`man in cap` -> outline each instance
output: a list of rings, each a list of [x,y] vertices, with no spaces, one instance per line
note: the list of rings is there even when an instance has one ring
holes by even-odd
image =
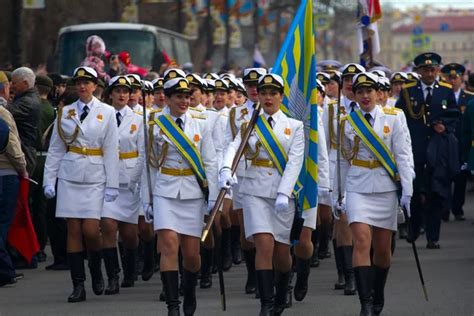
[[[459,141],[460,162],[461,172],[455,178],[451,206],[451,210],[456,220],[461,221],[465,220],[463,208],[465,200],[466,188],[468,173],[467,166],[462,163],[466,153],[464,153],[464,147],[462,144],[462,124],[464,113],[469,102],[474,99],[474,93],[462,89],[463,79],[465,72],[465,68],[463,65],[455,63],[448,63],[440,70],[450,85],[451,83],[456,100],[457,105],[461,113],[461,118],[456,127],[456,135]],[[448,207],[443,214],[443,220],[449,221],[450,212]]]
[[[47,146],[43,141],[43,135],[54,121],[54,110],[51,104],[48,100],[48,96],[53,86],[53,82],[48,76],[38,75],[36,78],[35,86],[41,100],[40,116],[36,144],[37,155],[36,160],[36,167],[33,175],[33,179],[40,184],[43,182],[44,162],[45,164],[47,150]],[[40,247],[40,250],[37,256],[39,262],[44,262],[46,259],[46,254],[44,250],[47,241],[46,206],[46,200],[44,197],[41,185],[34,185],[30,187],[30,198],[31,196],[30,210],[32,214],[32,219]]]
[[[34,73],[30,68],[24,67],[20,67],[12,72],[12,83],[11,87],[15,96],[12,102],[7,105],[7,109],[11,112],[17,125],[19,134],[21,139],[22,149],[26,156],[28,173],[33,175],[36,164],[36,145],[39,121],[40,122],[41,102],[37,92],[34,88],[35,80],[36,77]]]
[[[433,52],[419,54],[414,60],[417,71],[420,75],[420,80],[406,84],[402,90],[396,106],[404,110],[411,136],[416,177],[414,181],[414,191],[411,203],[411,221],[413,230],[408,239],[412,240],[418,237],[422,221],[422,216],[424,216],[428,249],[440,249],[439,240],[442,210],[449,198],[445,192],[435,191],[431,184],[433,169],[426,167],[431,157],[427,155],[427,151],[430,140],[434,135],[446,135],[454,130],[455,126],[447,125],[449,121],[446,116],[450,113],[450,109],[456,109],[456,100],[450,84],[436,81],[440,70],[441,56]],[[451,179],[440,179],[446,183],[451,183]]]
[[[230,144],[241,131],[240,130],[243,124],[247,124],[252,116],[254,109],[254,105],[258,103],[258,93],[257,88],[259,79],[267,73],[266,69],[262,68],[246,68],[243,73],[243,83],[246,89],[248,99],[243,105],[234,107],[229,111],[229,120],[227,124],[225,135],[225,143]],[[254,244],[248,241],[245,237],[243,218],[243,207],[242,202],[243,198],[240,192],[239,186],[246,175],[244,158],[240,162],[236,172],[238,182],[232,190],[233,198],[233,208],[238,214],[240,225],[240,240],[242,252],[244,256],[247,270],[247,279],[245,287],[245,294],[252,294],[257,291],[255,268],[255,257],[256,253]]]

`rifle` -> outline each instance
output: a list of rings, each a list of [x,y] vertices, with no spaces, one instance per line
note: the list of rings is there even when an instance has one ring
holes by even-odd
[[[410,244],[411,242],[413,252],[415,259],[419,276],[422,287],[424,294],[425,300],[428,301],[428,296],[421,267],[420,261],[418,256],[417,249],[414,238],[407,239],[407,240]],[[405,207],[402,208],[406,220],[409,231],[413,231],[411,224],[411,221],[407,211]]]
[[[241,143],[237,151],[232,164],[231,170],[232,176],[236,172],[238,165],[246,147],[249,139],[257,121],[259,115],[260,109],[260,105],[258,102],[256,105],[249,123],[243,137],[242,138]],[[222,188],[219,193],[215,204],[207,220],[205,227],[201,236],[201,242],[205,241],[214,221],[216,214],[220,207],[223,202],[227,189]]]

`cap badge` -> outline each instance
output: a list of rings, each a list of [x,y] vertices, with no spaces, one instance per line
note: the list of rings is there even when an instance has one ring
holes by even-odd
[[[177,75],[178,74],[174,71],[172,71],[169,73],[169,77],[171,78],[175,78]]]
[[[81,69],[77,72],[77,76],[84,76],[85,75],[85,71],[82,69]]]
[[[187,88],[188,86],[187,82],[183,81],[180,81],[179,84],[180,87],[183,88]]]
[[[273,79],[271,76],[266,76],[264,79],[264,83],[272,83]]]
[[[124,78],[120,78],[118,81],[119,84],[126,84],[126,80]]]
[[[361,76],[358,78],[358,81],[359,83],[363,83],[367,81],[367,77],[365,76]]]
[[[356,69],[355,66],[351,66],[349,67],[348,68],[348,72],[352,73],[355,72]]]
[[[250,79],[257,79],[258,76],[256,72],[254,71],[250,72],[249,75]]]

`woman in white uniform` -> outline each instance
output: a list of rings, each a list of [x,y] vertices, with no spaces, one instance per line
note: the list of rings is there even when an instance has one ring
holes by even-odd
[[[153,191],[154,221],[154,228],[158,235],[158,248],[161,252],[160,269],[169,315],[179,315],[178,272],[178,249],[181,248],[183,259],[183,287],[184,297],[183,310],[185,315],[193,315],[196,308],[195,288],[197,279],[197,274],[200,268],[200,237],[203,229],[204,205],[207,193],[209,195],[209,208],[215,203],[217,192],[217,161],[211,133],[204,119],[195,118],[187,111],[190,104],[190,90],[188,81],[183,78],[175,78],[166,81],[164,87],[167,107],[155,117],[153,127],[153,148],[158,158],[159,168],[157,172]]]
[[[79,67],[74,72],[73,78],[80,99],[71,104],[59,109],[52,135],[45,165],[44,180],[44,193],[47,198],[52,198],[56,195],[55,188],[56,180],[58,184],[56,217],[66,218],[68,235],[67,240],[68,257],[74,289],[67,301],[72,302],[84,301],[86,297],[84,286],[85,275],[83,253],[86,248],[89,253],[89,266],[91,274],[93,291],[97,295],[101,295],[104,291],[104,283],[101,270],[102,250],[102,241],[100,233],[100,219],[104,203],[114,202],[119,193],[119,174],[118,133],[114,109],[108,105],[101,102],[92,95],[96,88],[97,76],[96,71],[88,67]]]
[[[304,136],[303,123],[287,117],[280,109],[283,96],[284,81],[280,76],[273,74],[267,74],[260,79],[258,85],[258,97],[263,110],[257,121],[255,132],[250,138],[248,144],[250,151],[255,153],[250,165],[246,171],[246,176],[240,186],[240,191],[243,195],[243,207],[246,238],[254,241],[256,248],[256,272],[261,304],[260,315],[280,315],[285,307],[291,266],[290,245],[290,235],[295,211],[292,193],[304,161]],[[240,132],[225,153],[219,181],[221,187],[228,188],[234,183],[230,168],[237,150],[241,142]],[[274,290],[273,267],[275,271],[275,277],[276,295],[274,299]]]
[[[354,241],[353,263],[359,297],[361,305],[361,315],[379,315],[384,305],[384,288],[391,261],[391,250],[392,232],[397,230],[397,220],[398,200],[397,191],[401,185],[401,197],[400,204],[409,211],[410,200],[412,195],[412,172],[410,163],[412,154],[406,143],[407,135],[395,111],[377,106],[377,93],[378,85],[376,75],[369,73],[361,73],[353,77],[353,90],[355,94],[355,100],[361,108],[349,115],[344,123],[344,135],[342,149],[352,157],[346,179],[346,205],[342,205],[346,210]],[[374,251],[372,261],[370,257],[371,244]]]
[[[119,274],[120,270],[117,251],[117,232],[119,231],[124,246],[123,259],[124,281],[121,287],[128,287],[134,283],[135,273],[135,265],[138,242],[138,231],[137,226],[139,213],[142,206],[138,186],[143,168],[144,154],[143,121],[142,117],[130,109],[127,105],[131,90],[130,80],[125,76],[117,76],[110,79],[108,90],[112,107],[114,107],[119,135],[119,184],[119,196],[114,202],[105,204],[102,213],[101,225],[103,242],[103,255],[108,278],[108,285],[105,291],[106,295],[119,294]]]

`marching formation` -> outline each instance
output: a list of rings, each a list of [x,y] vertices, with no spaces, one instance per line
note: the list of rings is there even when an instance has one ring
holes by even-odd
[[[303,211],[298,202],[300,192],[294,189],[305,163],[309,134],[306,124],[285,114],[280,108],[286,91],[283,78],[262,68],[246,68],[240,79],[231,73],[187,73],[177,68],[169,68],[158,78],[148,82],[134,74],[111,77],[103,93],[97,93],[99,78],[95,69],[85,66],[77,67],[70,83],[77,96],[57,109],[45,162],[43,186],[45,198],[56,199],[56,217],[67,219],[67,257],[73,288],[67,302],[86,301],[86,261],[90,272],[94,295],[119,295],[120,288],[134,287],[139,272],[143,281],[148,281],[159,268],[162,284],[160,300],[165,301],[170,315],[193,315],[198,307],[196,287],[204,290],[213,286],[213,273],[218,272],[221,294],[225,302],[223,274],[244,260],[248,278],[242,282],[242,291],[260,299],[260,315],[280,315],[296,301],[302,301],[312,286],[308,281],[311,269],[333,254],[336,262],[335,289],[349,296],[358,294],[362,315],[381,315],[384,305],[384,290],[388,277],[397,232],[410,243],[425,233],[428,249],[439,249],[441,220],[451,208],[457,220],[463,220],[463,205],[468,171],[473,169],[474,94],[461,88],[465,69],[457,63],[443,64],[437,53],[425,53],[415,57],[413,73],[394,72],[384,67],[365,68],[357,63],[342,64],[334,60],[321,61],[317,66],[318,114],[318,170],[317,209]],[[102,275],[102,262],[105,266],[106,278]]]

